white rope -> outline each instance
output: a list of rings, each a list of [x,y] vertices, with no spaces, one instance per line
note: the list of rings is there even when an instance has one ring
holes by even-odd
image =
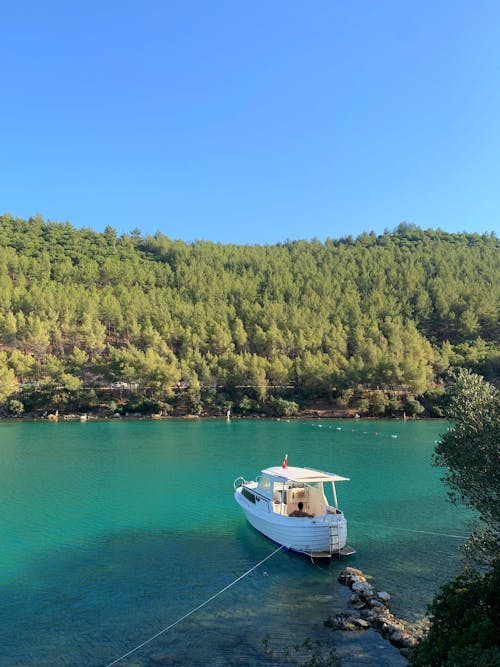
[[[436,536],[448,537],[452,538],[468,540],[467,536],[458,535],[442,533],[427,531],[412,529],[403,528],[390,526],[379,524],[374,524],[360,521],[353,519],[349,519],[349,523],[359,523],[357,524],[381,528],[385,528],[393,530],[424,534]]]
[[[184,620],[196,612],[241,580],[285,547],[281,546],[267,556],[257,564],[213,595],[205,601],[154,635],[126,653],[106,665],[106,667],[110,667],[132,654]]]

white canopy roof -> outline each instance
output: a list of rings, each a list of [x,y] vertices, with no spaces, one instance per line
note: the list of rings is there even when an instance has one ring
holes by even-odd
[[[293,481],[305,483],[320,482],[326,482],[349,481],[349,478],[343,477],[339,475],[331,473],[308,468],[290,467],[284,468],[280,466],[275,467],[271,467],[263,470],[262,473],[283,480]]]

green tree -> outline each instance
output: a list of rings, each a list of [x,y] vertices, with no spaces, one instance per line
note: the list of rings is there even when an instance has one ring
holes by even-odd
[[[418,646],[410,662],[412,667],[498,667],[500,663],[500,643],[498,637],[498,629],[500,625],[500,569],[498,561],[493,570],[483,575],[471,569],[467,569],[453,580],[442,587],[430,606],[431,625],[427,636]]]
[[[248,384],[255,389],[254,390],[259,401],[264,401],[267,395],[266,363],[262,358],[254,354],[252,355],[247,355],[245,359],[248,377]]]
[[[458,375],[456,383],[450,392],[450,397],[446,415],[451,422],[451,426],[436,446],[435,463],[446,468],[444,479],[450,488],[450,496],[454,503],[460,501],[478,512],[484,529],[474,531],[468,545],[470,553],[481,562],[492,563],[495,555],[499,553],[500,539],[500,391],[490,384],[486,383],[480,375],[463,370]]]
[[[15,315],[9,310],[0,322],[0,334],[4,341],[8,343],[14,344],[16,340],[17,328],[17,321]]]
[[[30,350],[35,358],[40,362],[47,352],[50,344],[50,334],[47,320],[42,318],[38,315],[30,313],[28,316],[26,325],[27,327],[27,342]]]
[[[16,349],[12,350],[8,363],[10,367],[14,370],[15,375],[19,380],[24,381],[27,379],[32,378],[35,372],[36,363],[34,358],[29,354],[25,354]]]
[[[83,350],[76,346],[73,346],[73,351],[67,356],[68,367],[72,373],[79,373],[88,361],[88,354]]]
[[[389,403],[387,398],[384,392],[380,391],[376,391],[370,395],[369,400],[369,411],[371,415],[375,416],[379,416],[384,414],[387,407]]]
[[[0,352],[0,404],[2,403],[17,390],[18,385],[17,380],[12,369],[9,368],[7,364],[7,360],[5,352]]]
[[[451,490],[451,497],[454,502],[460,500],[477,511],[485,528],[474,532],[467,545],[474,561],[482,566],[480,571],[468,567],[455,579],[441,588],[429,608],[430,626],[427,636],[419,644],[411,661],[412,667],[495,667],[500,666],[500,642],[498,632],[500,625],[500,560],[499,537],[500,449],[500,392],[477,375],[462,369],[451,392],[447,415],[452,424],[436,447],[435,462],[447,468],[445,479]]]

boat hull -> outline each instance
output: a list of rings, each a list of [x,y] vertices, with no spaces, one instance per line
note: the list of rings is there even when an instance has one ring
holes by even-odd
[[[246,518],[255,529],[273,541],[291,550],[304,554],[320,557],[329,557],[341,554],[342,550],[346,545],[347,533],[347,523],[342,513],[328,514],[311,518],[283,516],[273,512],[270,503],[262,501],[255,505],[247,501],[241,494],[238,488],[235,493],[235,500],[241,506]]]

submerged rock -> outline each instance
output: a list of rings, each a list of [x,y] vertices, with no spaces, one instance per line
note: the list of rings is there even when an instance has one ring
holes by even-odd
[[[351,630],[364,630],[371,626],[369,623],[348,613],[339,613],[334,616],[330,616],[324,623],[325,626],[337,630],[346,631]]]

